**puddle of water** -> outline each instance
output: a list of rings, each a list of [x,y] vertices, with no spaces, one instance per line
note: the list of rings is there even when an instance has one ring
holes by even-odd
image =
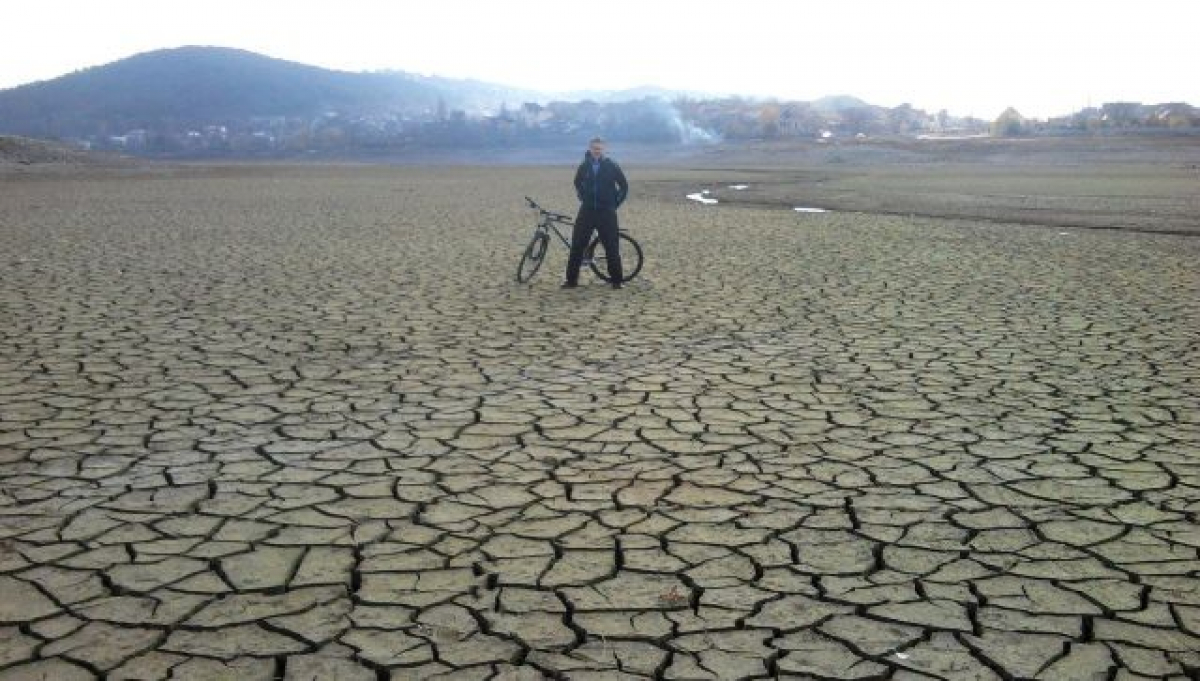
[[[813,207],[795,207],[793,211],[804,213],[823,213],[828,212],[826,209]]]
[[[718,204],[718,199],[707,196],[709,192],[707,189],[700,192],[689,194],[685,197],[691,200],[699,202],[703,204]]]

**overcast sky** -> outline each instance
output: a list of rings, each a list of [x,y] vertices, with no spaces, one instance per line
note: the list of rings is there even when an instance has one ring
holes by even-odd
[[[3,9],[5,28],[0,47],[0,89],[55,76],[149,50],[193,44],[235,47],[321,66],[350,70],[400,69],[419,73],[474,78],[542,90],[615,89],[650,84],[679,89],[805,100],[846,93],[886,107],[908,102],[920,108],[993,118],[1009,104],[1029,116],[1059,115],[1108,101],[1186,101],[1200,106],[1199,0],[1162,0],[1152,3],[1092,1],[1013,0],[801,1],[723,0],[574,2],[561,0],[466,1],[462,0],[298,2],[294,0],[13,0]]]

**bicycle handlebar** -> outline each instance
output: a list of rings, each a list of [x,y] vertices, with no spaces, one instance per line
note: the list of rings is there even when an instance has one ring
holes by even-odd
[[[552,212],[543,208],[528,196],[524,196],[525,199],[530,207],[538,211],[540,215],[544,216],[559,222],[572,222],[574,219],[569,216]]]

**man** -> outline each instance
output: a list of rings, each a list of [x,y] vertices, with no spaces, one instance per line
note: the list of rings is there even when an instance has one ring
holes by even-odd
[[[622,288],[623,275],[619,249],[619,230],[617,210],[628,195],[628,183],[620,167],[605,155],[606,142],[597,136],[590,141],[589,148],[575,174],[574,185],[581,204],[574,225],[571,250],[567,266],[564,288],[576,288],[584,253],[594,230],[598,231],[606,256],[609,278],[614,289]]]

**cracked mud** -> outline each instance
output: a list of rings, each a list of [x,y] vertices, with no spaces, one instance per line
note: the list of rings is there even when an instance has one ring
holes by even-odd
[[[325,169],[187,170],[174,175],[10,181],[0,196],[0,311],[0,679],[808,679],[1187,679],[1200,671],[1200,282],[1197,238],[884,217],[711,207],[641,198],[622,217],[648,252],[643,277],[619,293],[597,284],[560,292],[561,248],[530,287],[511,282],[530,223],[521,195],[570,206],[561,173],[549,171]]]

